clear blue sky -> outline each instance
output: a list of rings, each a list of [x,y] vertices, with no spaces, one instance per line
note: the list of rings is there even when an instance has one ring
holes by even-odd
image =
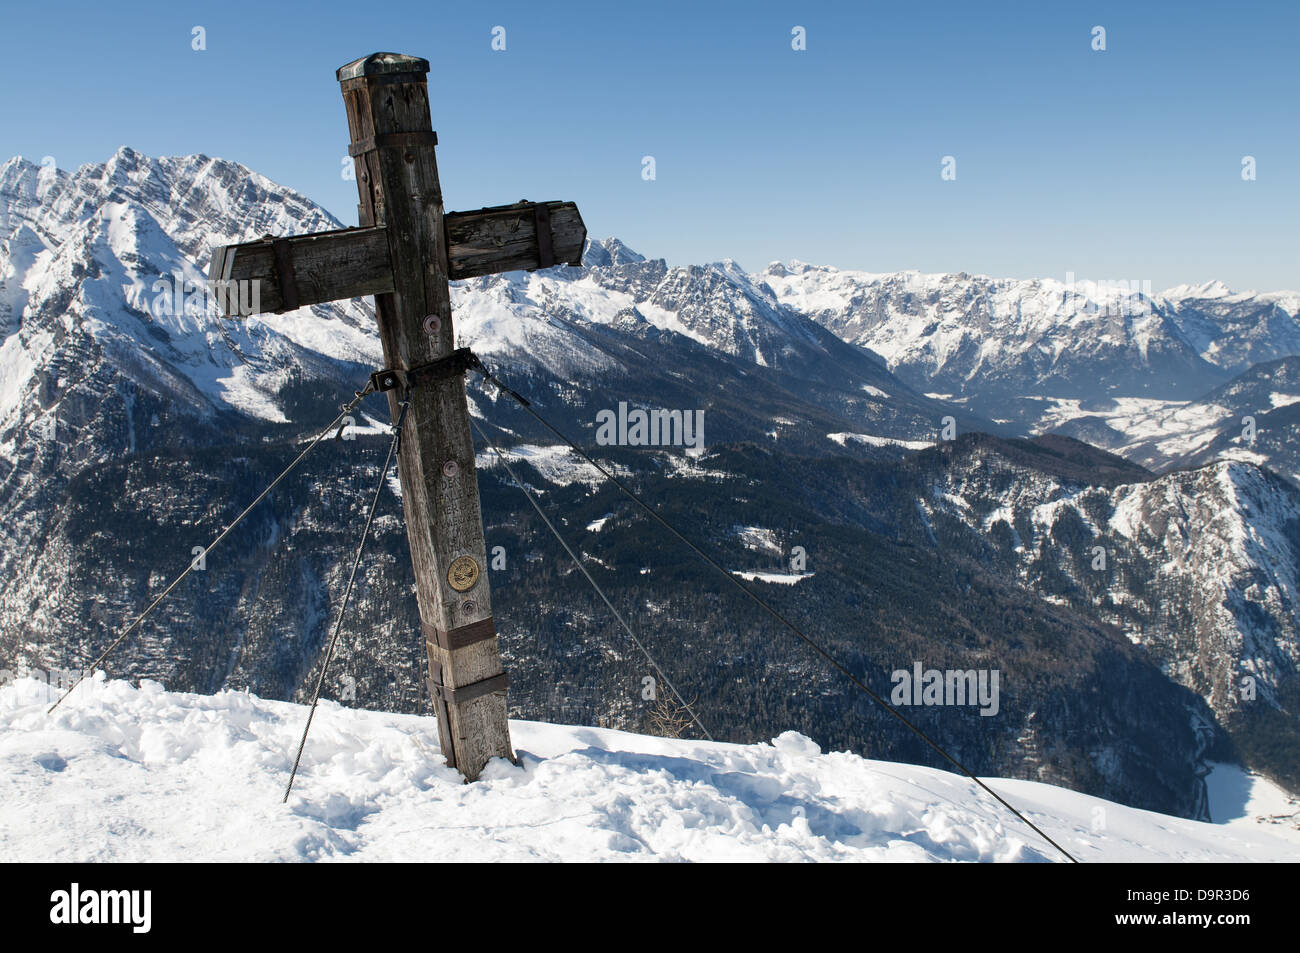
[[[771,3],[767,2],[410,3],[68,3],[7,3],[0,17],[0,47],[8,80],[0,89],[0,155],[54,156],[61,169],[104,160],[122,143],[152,155],[202,153],[233,159],[305,193],[352,225],[356,184],[340,177],[348,130],[333,70],[358,56],[386,49],[426,56],[447,208],[465,209],[526,199],[575,199],[593,236],[616,235],[641,252],[680,264],[734,258],[750,270],[786,258],[871,270],[969,271],[998,275],[1150,280],[1155,288],[1219,278],[1239,289],[1300,288],[1300,74],[1295,65],[1300,5],[1294,2]],[[1257,159],[1257,180],[1244,183],[1240,165],[1247,154]],[[807,50],[790,49],[793,26],[806,27]],[[956,181],[939,177],[944,155],[956,157]],[[491,29],[506,27],[506,51],[491,50]],[[1106,52],[1090,49],[1095,25],[1106,27]],[[193,26],[206,28],[206,51],[191,50]],[[657,179],[641,179],[644,155],[655,156]]]

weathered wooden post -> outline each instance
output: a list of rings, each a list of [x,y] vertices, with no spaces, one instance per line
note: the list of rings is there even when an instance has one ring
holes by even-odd
[[[398,462],[403,503],[443,753],[467,777],[474,780],[491,757],[513,758],[506,713],[506,687],[492,615],[484,537],[463,374],[452,373],[413,388]],[[359,195],[359,224],[386,227],[393,291],[376,297],[377,317],[387,368],[413,368],[450,355],[454,347],[443,211],[426,81],[429,64],[423,58],[377,53],[344,66],[337,72],[347,113]],[[400,391],[389,391],[390,410],[396,415]]]
[[[371,379],[387,393],[395,420],[401,398],[410,397],[398,458],[402,498],[442,749],[449,763],[473,781],[491,757],[513,758],[506,715],[506,687],[492,615],[483,531],[461,356],[455,349],[448,280],[517,269],[545,268],[560,262],[580,264],[586,229],[573,203],[521,203],[444,216],[426,81],[429,64],[422,58],[378,52],[337,70],[348,118],[358,191],[360,227],[315,235],[268,239],[215,249],[208,274],[214,282],[261,281],[260,308],[278,313],[338,298],[374,294],[386,368]]]

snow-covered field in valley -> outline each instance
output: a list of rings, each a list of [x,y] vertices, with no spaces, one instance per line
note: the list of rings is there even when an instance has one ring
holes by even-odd
[[[83,686],[50,716],[51,688],[31,678],[0,687],[0,857],[9,861],[320,861],[549,861],[638,860],[689,861],[1059,861],[1060,855],[969,781],[942,771],[821,751],[807,738],[789,731],[768,744],[738,745],[655,738],[616,731],[516,721],[510,726],[522,766],[493,761],[479,783],[467,784],[442,762],[433,718],[363,711],[322,702],[289,804],[280,803],[307,708],[235,692],[203,696],[100,678]],[[988,782],[1081,861],[1283,861],[1300,857],[1300,845],[1247,820],[1210,825],[1137,810],[1044,784],[991,778]],[[1225,768],[1217,786],[1245,806],[1250,803],[1249,777]]]

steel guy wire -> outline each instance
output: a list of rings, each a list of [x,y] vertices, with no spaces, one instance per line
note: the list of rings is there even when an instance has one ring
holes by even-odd
[[[394,455],[400,443],[402,429],[410,399],[409,392],[403,397],[393,436],[383,465],[380,470],[372,501],[351,568],[334,628],[316,683],[309,712],[283,801],[287,803],[299,768],[304,748],[317,707],[324,679],[338,640],[354,584],[356,574],[372,524],[384,483]]]
[[[926,733],[853,674],[846,666],[692,542],[620,480],[598,463],[578,445],[537,413],[527,399],[502,383],[476,357],[472,366],[482,377],[513,398],[528,413],[592,466],[634,503],[725,578],[801,640],[863,692],[876,702],[1022,822],[1073,863],[1078,863],[1077,859],[943,748]]]
[[[343,406],[337,417],[316,436],[302,452],[204,549],[201,555],[205,556],[214,548],[314,449],[373,388],[373,383],[368,382],[362,390],[356,391],[353,400]],[[193,571],[198,556],[166,588],[104,651],[77,679],[71,687],[47,710],[47,714],[51,713],[88,677],[94,673],[111,652],[115,650],[172,591],[184,579]]]

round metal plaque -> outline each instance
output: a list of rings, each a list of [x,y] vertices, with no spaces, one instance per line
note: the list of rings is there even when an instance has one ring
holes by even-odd
[[[456,592],[465,592],[472,588],[478,580],[480,573],[479,566],[471,556],[463,555],[453,560],[448,570],[447,578],[450,585]]]

